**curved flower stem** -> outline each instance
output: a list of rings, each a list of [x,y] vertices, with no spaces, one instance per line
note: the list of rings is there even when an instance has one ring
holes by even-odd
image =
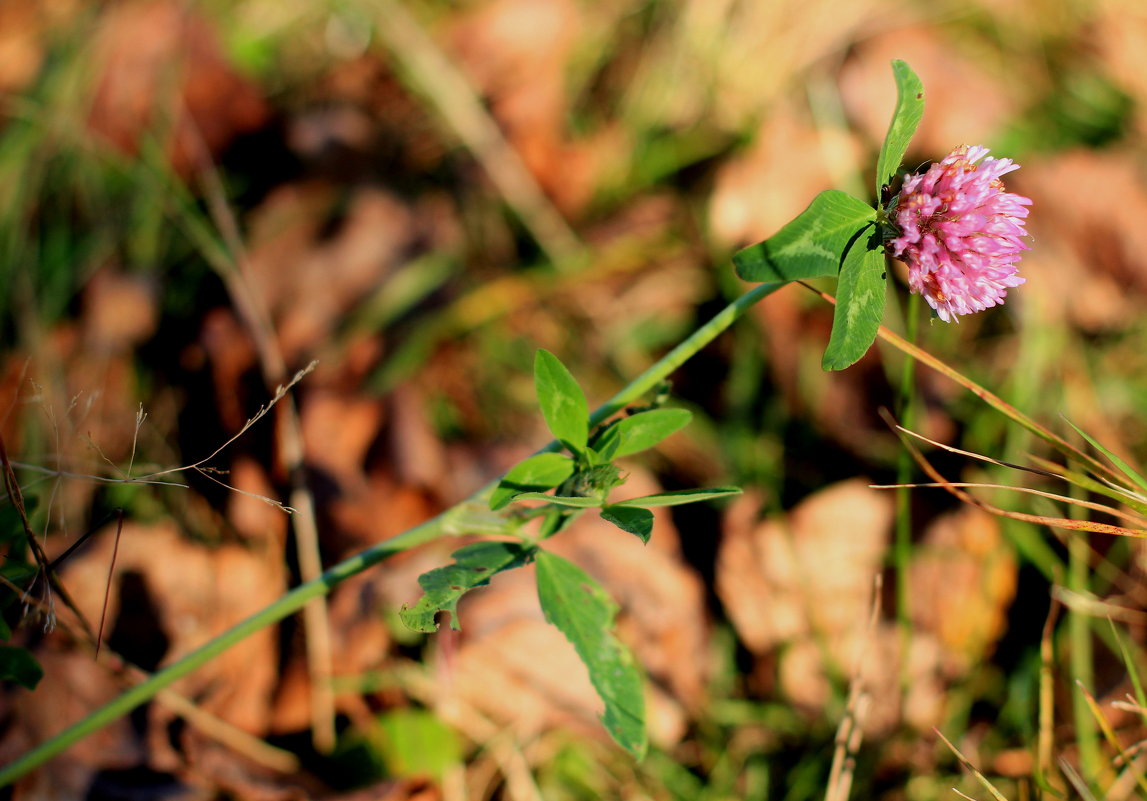
[[[463,501],[422,524],[375,545],[333,566],[314,579],[296,587],[274,602],[145,680],[0,770],[0,786],[5,786],[63,751],[78,741],[150,700],[166,687],[205,664],[250,635],[297,612],[313,599],[325,596],[339,583],[394,555],[438,538],[476,533],[498,533],[506,527],[503,516],[488,511],[487,500],[497,481],[485,486]],[[784,284],[761,284],[739,297],[591,414],[590,425],[602,422],[652,389],[725,330],[753,304],[779,288]],[[561,446],[552,441],[541,451],[555,451]]]

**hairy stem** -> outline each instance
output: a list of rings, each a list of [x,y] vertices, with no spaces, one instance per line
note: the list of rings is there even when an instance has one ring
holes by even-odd
[[[119,696],[0,770],[0,786],[5,786],[63,751],[78,741],[150,700],[166,687],[205,664],[248,636],[299,611],[314,599],[324,597],[339,583],[396,554],[440,537],[465,535],[488,527],[490,513],[486,506],[488,497],[498,482],[491,482],[464,501],[421,524],[359,553],[328,569],[316,578],[299,585],[271,604]],[[739,297],[591,414],[591,426],[602,422],[651,390],[725,330],[753,304],[780,288],[783,284],[761,284]],[[557,442],[550,442],[542,451],[556,451],[561,447]]]

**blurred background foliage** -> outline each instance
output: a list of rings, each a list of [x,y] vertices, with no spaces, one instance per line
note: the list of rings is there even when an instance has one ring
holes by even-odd
[[[1007,187],[1033,198],[1032,247],[1006,307],[921,330],[922,346],[1058,431],[1061,413],[1132,463],[1147,437],[1147,355],[1139,306],[1147,292],[1147,9],[1135,0],[421,0],[3,1],[0,16],[0,430],[48,555],[93,535],[60,569],[61,582],[94,628],[111,584],[104,635],[110,652],[147,671],[172,660],[281,594],[300,574],[289,517],[250,494],[286,500],[291,487],[282,406],[176,489],[113,480],[201,460],[239,431],[286,376],[318,359],[295,393],[323,563],[331,563],[454,504],[546,441],[529,374],[535,348],[553,350],[599,403],[743,290],[728,265],[731,252],[773,233],[826,187],[863,195],[895,97],[888,62],[906,59],[927,87],[926,117],[904,165],[908,171],[967,142],[1022,163]],[[553,543],[607,586],[622,606],[621,631],[647,672],[653,754],[634,765],[596,725],[597,702],[571,647],[542,621],[528,578],[508,574],[461,606],[463,633],[417,637],[398,625],[396,609],[418,597],[416,575],[447,560],[450,541],[405,554],[335,590],[328,604],[338,744],[326,754],[311,745],[314,693],[298,620],[254,638],[176,686],[205,717],[271,743],[271,752],[231,739],[162,699],[86,741],[18,787],[18,797],[508,799],[820,799],[861,644],[869,688],[852,797],[922,800],[983,791],[931,732],[938,727],[1010,798],[1038,796],[1042,737],[1098,787],[1118,773],[1080,708],[1075,679],[1092,691],[1125,743],[1143,737],[1141,716],[1106,705],[1132,687],[1105,616],[1135,650],[1145,639],[1144,551],[1137,542],[1076,538],[961,507],[939,490],[914,491],[908,606],[897,625],[891,549],[895,496],[867,486],[894,480],[901,447],[876,410],[895,406],[903,356],[880,345],[845,373],[819,371],[832,308],[793,286],[769,298],[675,376],[671,393],[698,421],[630,468],[629,492],[739,483],[747,494],[733,505],[661,510],[649,547],[586,520]],[[74,613],[57,604],[61,625],[51,634],[31,619],[16,634],[47,670],[39,689],[4,692],[0,759],[7,761],[119,692],[133,674],[107,654],[93,660]],[[1013,462],[1042,446],[944,378],[918,370],[916,428],[932,438]],[[1017,474],[941,453],[935,460],[950,478],[1017,483]],[[885,613],[875,629],[865,629],[875,575],[885,573]],[[1040,664],[1053,670],[1054,719],[1039,710]],[[897,288],[887,325],[902,329],[903,268],[890,264]],[[1011,509],[1051,509],[1003,492],[992,500]],[[1070,607],[1043,637],[1053,594]],[[119,508],[126,511],[114,571],[109,573]]]

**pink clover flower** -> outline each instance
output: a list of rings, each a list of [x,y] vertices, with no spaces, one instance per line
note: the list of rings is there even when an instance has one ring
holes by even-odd
[[[1007,290],[1025,282],[1017,273],[1017,264],[1027,246],[1025,224],[1031,199],[1005,191],[1001,176],[1020,168],[1009,159],[984,158],[989,151],[981,146],[961,146],[923,173],[905,177],[904,185],[889,215],[901,234],[890,240],[893,255],[908,264],[910,290],[923,296],[941,319],[947,322],[961,315],[973,313],[1004,302]]]

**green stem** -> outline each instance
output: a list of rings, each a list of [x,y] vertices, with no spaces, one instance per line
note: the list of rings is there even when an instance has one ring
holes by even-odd
[[[781,283],[761,284],[739,297],[657,362],[645,371],[590,415],[590,426],[597,425],[653,389],[726,329],[749,308],[757,302],[786,284]]]
[[[898,492],[896,498],[896,518],[894,558],[897,581],[897,618],[905,638],[911,631],[909,572],[912,547],[911,490],[905,488]],[[898,415],[900,424],[909,429],[914,428],[915,406],[913,402],[915,382],[915,359],[909,358],[904,360],[899,389],[899,406]],[[920,312],[920,297],[913,293],[908,300],[906,311],[906,340],[915,346],[918,335]],[[912,479],[914,461],[908,449],[900,449],[897,467],[897,483],[908,484]]]
[[[1089,692],[1095,688],[1091,619],[1087,613],[1068,607],[1067,632],[1069,647],[1069,668],[1073,681]],[[1086,694],[1075,685],[1072,696],[1073,716],[1075,727],[1075,740],[1079,750],[1080,769],[1085,780],[1091,780],[1098,776],[1103,768],[1097,724],[1089,707]],[[1086,539],[1077,533],[1068,533],[1068,588],[1085,598],[1090,593],[1090,548]],[[1080,491],[1073,487],[1073,495]]]
[[[486,500],[498,482],[491,482],[457,505],[421,524],[359,553],[328,569],[317,578],[296,587],[271,604],[119,696],[0,770],[0,787],[8,785],[85,737],[152,699],[159,691],[205,664],[248,636],[299,611],[312,599],[327,594],[339,583],[396,554],[443,536],[459,536],[481,530],[490,523]],[[725,330],[753,304],[784,284],[761,284],[738,298],[591,414],[591,426],[602,422],[651,390]],[[557,451],[561,445],[552,441],[542,451]]]

